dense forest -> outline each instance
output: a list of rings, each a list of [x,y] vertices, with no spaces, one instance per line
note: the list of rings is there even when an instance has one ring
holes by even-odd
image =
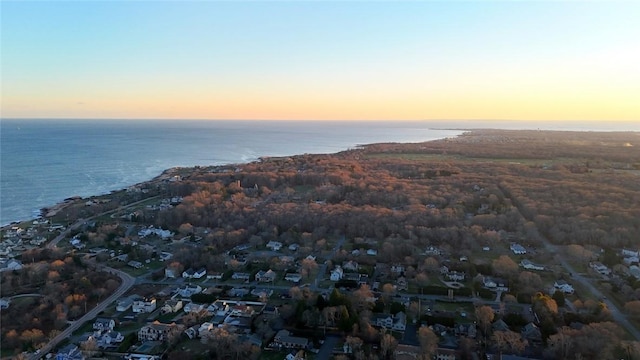
[[[417,144],[376,144],[332,155],[305,155],[283,158],[265,158],[257,162],[230,167],[196,168],[180,182],[169,184],[169,193],[185,197],[182,204],[168,211],[149,215],[158,226],[166,226],[177,230],[183,225],[217,229],[209,234],[208,246],[221,247],[247,242],[257,234],[264,242],[277,237],[298,241],[304,233],[307,239],[317,241],[336,230],[352,238],[393,239],[393,251],[384,253],[399,260],[425,246],[444,244],[456,249],[473,248],[497,238],[498,232],[513,234],[533,244],[542,235],[559,244],[590,244],[605,247],[629,246],[636,241],[640,226],[640,136],[634,133],[513,132],[483,130],[469,133],[457,138]]]

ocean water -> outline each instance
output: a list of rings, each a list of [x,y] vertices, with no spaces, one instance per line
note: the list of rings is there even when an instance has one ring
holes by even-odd
[[[281,156],[308,153],[334,153],[362,144],[378,142],[416,142],[455,136],[461,131],[430,129],[429,124],[411,123],[348,123],[261,121],[177,121],[107,120],[95,121],[61,120],[1,120],[0,127],[0,224],[4,225],[13,221],[24,220],[36,217],[42,207],[50,206],[72,196],[88,196],[106,193],[148,180],[158,175],[165,169],[178,166],[213,165],[248,162],[263,156]]]
[[[52,205],[72,196],[88,196],[102,194],[151,179],[166,169],[178,166],[213,165],[248,162],[263,156],[282,156],[309,153],[334,153],[360,145],[381,142],[418,142],[457,136],[466,128],[517,128],[571,130],[609,130],[640,131],[640,124],[619,123],[614,126],[610,123],[532,123],[463,121],[455,122],[358,122],[268,121],[190,121],[110,120],[18,120],[2,119],[0,123],[0,224],[37,217],[41,208]]]

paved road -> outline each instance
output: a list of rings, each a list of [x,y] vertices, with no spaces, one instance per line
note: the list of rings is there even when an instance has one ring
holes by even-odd
[[[564,257],[563,253],[557,246],[552,244],[549,240],[542,236],[544,247],[548,254],[555,254],[563,267],[571,276],[572,280],[577,282],[588,289],[595,296],[600,299],[602,299],[612,314],[614,321],[622,326],[633,336],[636,341],[640,341],[640,331],[630,323],[626,316],[622,313],[614,303],[606,299],[600,290],[593,285],[591,281],[575,271],[575,270],[567,261]],[[519,208],[521,218],[525,218]],[[511,199],[512,203],[517,204],[518,202]]]
[[[77,220],[71,225],[63,231],[55,238],[45,246],[50,249],[55,248],[60,241],[68,236],[71,231],[77,229],[86,223],[86,222],[94,219],[111,213],[115,213],[124,209],[132,207],[149,200],[160,197],[160,195],[156,195],[158,196],[151,197],[138,201],[125,205],[119,207],[115,209],[104,212],[93,216],[86,219],[81,218]]]
[[[567,272],[571,274],[572,281],[578,282],[589,290],[593,295],[602,300],[610,311],[615,322],[624,327],[636,340],[640,340],[640,331],[629,321],[624,313],[620,311],[616,305],[605,297],[600,290],[593,285],[591,281],[579,273],[575,271],[573,267],[569,264],[563,256],[561,251],[557,246],[552,244],[545,240],[544,245],[549,254],[556,254],[558,259]]]
[[[41,348],[39,354],[30,354],[28,360],[37,360],[51,351],[62,341],[70,337],[73,332],[89,321],[95,318],[100,312],[105,310],[108,306],[126,293],[135,283],[135,278],[124,272],[102,265],[96,265],[96,270],[105,271],[119,276],[122,282],[119,288],[106,299],[98,304],[95,308],[91,310],[79,319],[71,323],[68,327],[55,337],[48,342],[43,348]],[[86,219],[79,219],[62,232],[54,239],[45,246],[51,249],[57,247],[57,243],[68,236],[70,232],[82,226],[88,221],[107,214],[116,212],[133,206],[158,196],[153,197],[125,205],[109,211],[101,213]]]
[[[98,265],[97,269],[118,275],[121,279],[122,283],[118,289],[106,299],[98,304],[98,305],[79,319],[70,324],[70,326],[65,329],[40,350],[40,354],[32,354],[29,356],[29,360],[37,360],[51,351],[62,341],[70,337],[74,331],[81,327],[85,323],[95,318],[100,312],[105,310],[108,306],[119,298],[134,285],[136,279],[122,271],[104,266]]]

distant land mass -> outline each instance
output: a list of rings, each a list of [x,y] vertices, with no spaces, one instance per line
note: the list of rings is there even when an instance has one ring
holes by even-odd
[[[27,351],[31,359],[55,350],[64,336],[86,352],[164,354],[169,358],[198,359],[201,352],[220,358],[239,355],[247,358],[315,352],[318,358],[330,358],[336,349],[344,358],[397,358],[408,353],[423,356],[454,354],[461,359],[500,353],[536,358],[640,358],[640,133],[480,129],[429,142],[371,144],[336,153],[260,157],[254,161],[234,164],[170,168],[154,179],[100,196],[74,197],[42,211],[45,217],[3,227],[0,250],[7,259],[1,280],[3,299],[10,299],[2,312],[2,357]],[[114,343],[101,333],[89,342],[80,329],[83,323],[93,323],[98,312],[101,318],[113,319],[124,340]],[[138,296],[154,303],[151,312],[125,310],[123,296]],[[166,336],[155,339],[150,329],[166,329]],[[21,294],[38,294],[25,300],[14,296]]]

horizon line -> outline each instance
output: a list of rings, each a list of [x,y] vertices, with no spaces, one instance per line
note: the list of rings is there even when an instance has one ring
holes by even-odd
[[[3,120],[68,120],[111,121],[115,120],[154,121],[279,121],[283,122],[296,121],[325,122],[392,122],[396,121],[409,122],[444,122],[448,121],[471,122],[481,121],[488,122],[542,122],[546,123],[551,122],[588,122],[592,123],[599,122],[607,122],[630,123],[636,122],[640,123],[640,119],[631,120],[611,119],[539,119],[535,120],[517,119],[493,119],[481,118],[461,119],[457,118],[451,119],[314,119],[310,118],[304,119],[271,119],[249,118],[230,119],[218,118],[154,118],[142,117],[138,118],[120,117],[115,118],[89,117],[0,117],[0,121]]]

